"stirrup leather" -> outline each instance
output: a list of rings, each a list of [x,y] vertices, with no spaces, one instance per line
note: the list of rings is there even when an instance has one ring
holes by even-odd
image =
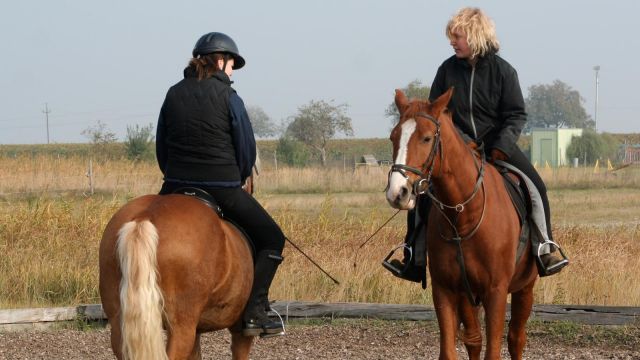
[[[401,244],[390,251],[390,252],[385,258],[382,263],[383,267],[384,267],[391,272],[397,276],[401,278],[403,274],[405,274],[409,267],[413,258],[413,249],[409,245],[405,244]],[[409,251],[409,260],[405,263],[403,268],[401,269],[391,264],[389,260],[390,260],[397,250],[401,249]]]
[[[552,275],[558,272],[567,265],[569,262],[568,258],[561,247],[557,243],[553,241],[549,240],[538,245],[536,256],[536,260],[538,264],[538,267],[540,276],[547,276]],[[548,268],[545,266],[541,258],[541,253],[543,245],[551,245],[558,249],[559,252],[563,259],[556,264]]]

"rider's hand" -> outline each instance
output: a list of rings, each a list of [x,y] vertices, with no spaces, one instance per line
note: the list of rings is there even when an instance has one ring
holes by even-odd
[[[495,148],[491,150],[490,162],[493,163],[497,160],[506,161],[508,158],[507,154],[506,154],[502,151],[498,149]]]

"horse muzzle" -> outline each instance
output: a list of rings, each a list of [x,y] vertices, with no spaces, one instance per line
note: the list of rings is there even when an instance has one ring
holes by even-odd
[[[406,179],[398,174],[391,174],[386,193],[386,197],[389,204],[394,208],[402,210],[409,210],[415,208],[415,196],[409,183]]]

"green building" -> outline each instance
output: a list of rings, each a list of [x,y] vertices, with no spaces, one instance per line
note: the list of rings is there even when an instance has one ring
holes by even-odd
[[[566,151],[570,144],[574,136],[578,137],[582,136],[583,129],[571,128],[536,128],[531,130],[531,162],[540,166],[546,166],[546,164],[552,167],[571,166],[574,160],[566,158]]]

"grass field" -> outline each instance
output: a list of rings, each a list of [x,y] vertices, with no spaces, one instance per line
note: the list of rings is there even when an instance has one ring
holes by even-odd
[[[88,195],[87,163],[81,158],[63,158],[37,157],[0,159],[0,286],[0,308],[68,305],[99,302],[97,287],[97,251],[99,239],[106,223],[117,208],[134,196],[158,191],[161,180],[155,164],[109,161],[93,164],[95,195]],[[269,210],[288,236],[342,282],[336,286],[289,246],[285,250],[285,260],[272,286],[271,298],[316,301],[351,301],[431,304],[430,291],[392,277],[380,265],[381,260],[403,238],[405,213],[401,213],[366,246],[357,252],[359,245],[396,211],[386,204],[382,191],[386,183],[386,170],[361,168],[356,170],[303,168],[293,169],[266,170],[259,177],[257,199]],[[615,305],[640,306],[640,210],[640,176],[637,168],[629,168],[612,173],[604,172],[594,173],[592,169],[561,169],[555,172],[540,170],[549,185],[555,236],[571,257],[572,265],[559,275],[539,280],[536,290],[535,303]]]

